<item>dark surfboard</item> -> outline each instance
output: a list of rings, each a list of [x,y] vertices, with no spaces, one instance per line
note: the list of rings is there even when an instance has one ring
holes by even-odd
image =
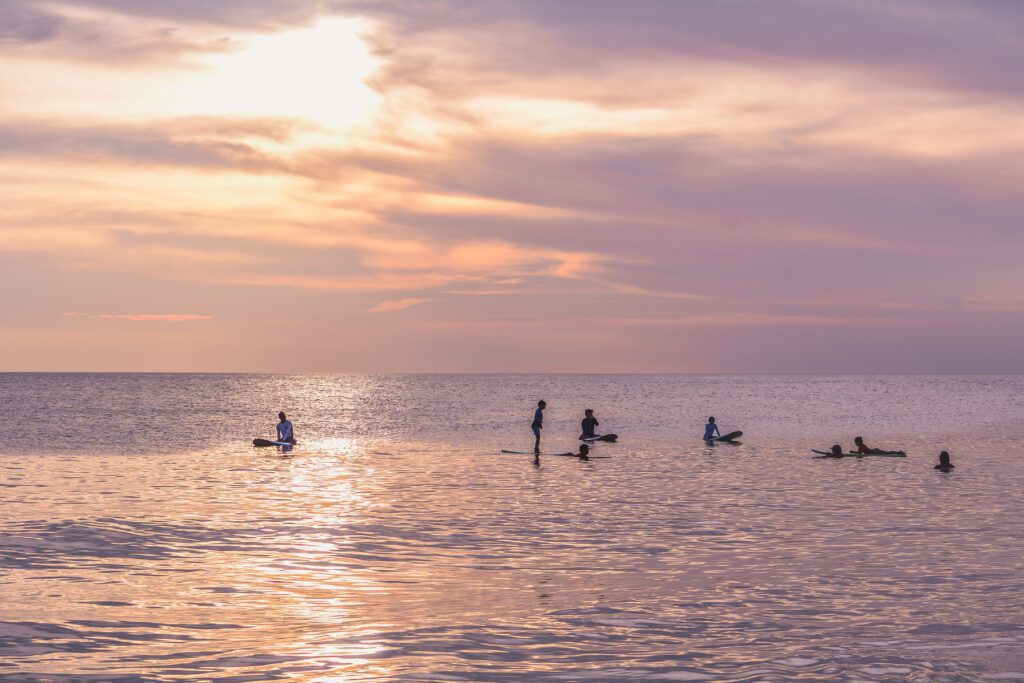
[[[502,454],[536,455],[546,456],[573,457],[580,458],[579,454],[566,452],[560,453],[544,453],[536,454],[532,452],[507,450],[501,450]],[[610,459],[612,456],[602,456],[590,455],[588,459]]]
[[[253,440],[253,446],[258,447],[286,446],[293,446],[296,445],[288,442],[272,441],[258,438]]]
[[[733,442],[744,434],[742,431],[735,431],[710,440],[708,441],[725,442]]]
[[[579,438],[580,440],[590,442],[595,442],[599,441],[604,442],[616,442],[618,438],[616,434],[608,434],[604,435],[596,435],[592,437],[585,436],[581,435]]]

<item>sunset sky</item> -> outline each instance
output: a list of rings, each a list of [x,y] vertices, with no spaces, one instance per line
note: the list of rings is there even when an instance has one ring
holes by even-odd
[[[1,370],[354,371],[1023,372],[1024,357],[1024,3],[1013,0],[336,0],[80,0],[73,2],[0,0],[0,262],[4,292],[0,330]]]

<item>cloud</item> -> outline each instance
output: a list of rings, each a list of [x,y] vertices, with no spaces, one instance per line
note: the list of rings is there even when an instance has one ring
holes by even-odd
[[[119,161],[129,163],[257,171],[280,166],[272,162],[271,157],[248,144],[220,139],[184,139],[160,130],[159,125],[139,126],[68,127],[27,122],[0,122],[0,156],[29,157],[72,160],[79,159],[95,164]],[[250,125],[243,133],[252,133],[254,128]]]
[[[384,301],[369,310],[373,312],[387,312],[403,310],[428,302],[430,299],[418,298],[404,298],[402,299]]]
[[[91,314],[71,311],[62,313],[62,317],[77,318],[88,318],[102,320],[121,320],[139,322],[186,322],[212,320],[215,316],[195,314],[157,314],[149,313],[127,314],[111,314],[107,313]]]
[[[652,64],[695,59],[773,67],[809,64],[870,71],[887,80],[1003,95],[1024,90],[1017,67],[1024,53],[1024,9],[1002,1],[912,0],[895,4],[884,0],[840,0],[823,4],[801,0],[694,2],[651,0],[623,3],[613,0],[585,0],[460,3],[453,1],[424,4],[356,0],[343,4],[378,20],[389,31],[379,38],[380,50],[393,56],[384,77],[389,82],[419,83],[428,88],[495,84],[495,74],[516,74],[540,80],[570,76],[601,83],[609,65],[637,62]],[[421,45],[429,43],[452,55],[442,62],[424,60]],[[523,35],[530,35],[530,50],[521,49]]]
[[[231,334],[253,339],[246,323],[272,310],[312,328],[308,358],[332,362],[337,340],[372,357],[447,364],[462,329],[480,331],[463,356],[499,363],[521,352],[487,331],[527,326],[554,366],[575,361],[582,339],[616,363],[622,352],[678,369],[729,364],[741,348],[716,342],[716,330],[757,330],[750,357],[793,359],[848,352],[898,366],[856,334],[881,324],[909,350],[929,325],[947,325],[949,351],[970,356],[962,320],[1003,321],[975,329],[993,347],[1022,338],[1005,313],[1017,311],[1024,145],[1023,10],[1007,2],[840,0],[823,4],[801,0],[694,2],[679,0],[454,1],[342,0],[255,3],[89,0],[68,4],[14,0],[1,4],[0,55],[15,67],[0,85],[0,261],[24,286],[18,310],[151,310],[151,301],[176,301],[182,310],[208,310]],[[358,17],[374,58],[368,79],[376,102],[344,127],[322,122],[324,111],[256,107],[281,92],[255,77],[241,114],[188,97],[218,84],[216,66],[263,40],[288,44],[331,17]],[[294,341],[274,330],[260,337],[265,358],[274,358]],[[161,314],[93,314],[103,320],[156,320]],[[317,60],[303,58],[288,73],[321,74]],[[218,323],[158,332],[198,337]],[[317,75],[307,93],[315,104],[329,79]],[[204,353],[217,359],[220,340],[208,337]],[[336,321],[367,321],[356,336]],[[384,339],[401,340],[405,353],[385,350]],[[429,341],[407,330],[437,332]],[[366,75],[353,66],[358,89]]]

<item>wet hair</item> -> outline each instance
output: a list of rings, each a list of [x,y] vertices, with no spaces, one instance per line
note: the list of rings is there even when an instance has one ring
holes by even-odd
[[[278,417],[282,420],[286,420],[286,416],[284,412],[279,412]]]
[[[854,438],[855,443],[859,443],[863,441],[863,438],[860,436],[858,436]]]
[[[713,417],[709,417],[708,420],[710,422],[715,422],[715,418],[712,416]]]
[[[591,409],[587,408],[586,410],[585,408],[585,414],[591,414],[594,412],[593,409]]]
[[[538,406],[542,408],[546,407],[546,401],[542,400],[541,400],[539,401],[538,402]]]
[[[950,454],[946,451],[942,451],[939,456],[939,460],[940,464],[950,464]]]
[[[837,444],[834,444],[831,449],[832,453],[841,453],[842,449],[841,445]]]

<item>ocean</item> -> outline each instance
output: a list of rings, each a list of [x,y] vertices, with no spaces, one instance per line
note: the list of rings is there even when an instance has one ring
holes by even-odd
[[[1024,679],[1024,376],[404,375],[0,374],[0,503],[0,680],[33,682],[296,681],[1010,681]],[[620,442],[594,446],[595,460],[501,454],[502,449],[532,451],[530,424],[538,398],[548,402],[542,447],[549,451],[575,450],[584,408],[594,408],[602,432],[616,432]],[[859,434],[872,446],[905,450],[907,458],[812,459],[810,449],[851,444]],[[251,447],[253,437],[271,438],[281,409],[294,421],[298,446],[290,453]],[[709,446],[700,439],[709,414],[727,431],[743,430],[741,443]],[[947,475],[933,470],[939,451],[948,450],[957,469]]]

